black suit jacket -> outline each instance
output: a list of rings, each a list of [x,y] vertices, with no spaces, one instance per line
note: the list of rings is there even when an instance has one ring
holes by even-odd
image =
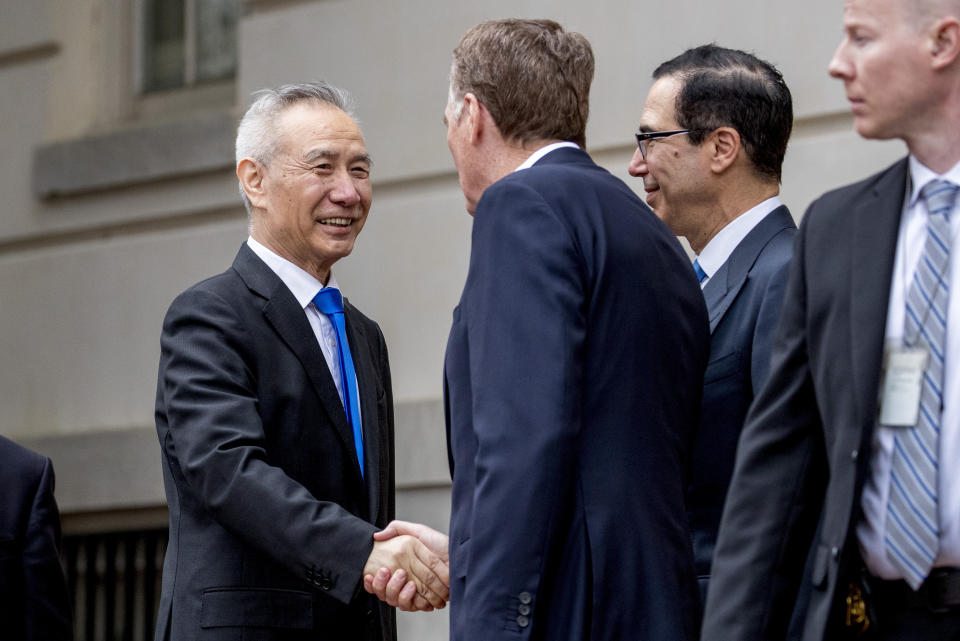
[[[722,510],[734,465],[737,444],[749,406],[768,376],[774,332],[778,322],[797,228],[787,208],[781,205],[762,219],[743,239],[703,289],[711,327],[710,358],[705,372],[701,415],[693,451],[690,485],[687,490],[687,499],[697,572],[702,596],[705,596]]]
[[[869,465],[872,435],[876,421],[886,319],[894,258],[907,178],[906,159],[863,181],[826,194],[810,205],[799,230],[768,381],[751,408],[739,447],[736,467],[722,521],[703,626],[704,641],[783,639],[815,530],[809,604],[805,617],[802,638],[806,641],[821,640],[837,621],[830,617],[839,586],[859,557],[854,527],[861,517],[860,498]]]
[[[451,640],[496,641],[507,639],[594,641],[632,639],[680,641],[696,637],[696,585],[683,496],[685,471],[697,418],[709,337],[705,304],[688,261],[675,237],[624,183],[599,167],[580,149],[562,148],[549,153],[529,169],[510,174],[484,191],[475,213],[469,273],[450,333],[445,368],[447,426],[453,476],[451,528]]]
[[[156,418],[170,518],[170,541],[165,561],[156,639],[277,640],[329,638],[382,640],[395,638],[394,614],[360,588],[362,568],[372,548],[372,534],[394,517],[393,421],[391,387],[386,348],[378,326],[345,301],[346,325],[359,386],[366,459],[366,481],[362,480],[343,406],[307,317],[287,286],[244,244],[230,269],[187,290],[173,302],[164,321],[157,397]]]
[[[54,470],[48,458],[20,446],[0,436],[0,638],[21,641],[68,641],[73,638],[71,612],[67,587],[59,557],[60,529],[59,515],[54,496]]]

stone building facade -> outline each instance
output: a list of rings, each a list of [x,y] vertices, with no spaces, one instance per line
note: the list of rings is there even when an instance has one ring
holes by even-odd
[[[246,216],[237,194],[232,145],[235,122],[254,89],[321,77],[352,90],[374,163],[374,205],[353,255],[336,266],[337,279],[355,304],[381,323],[390,350],[397,410],[398,514],[446,530],[449,494],[441,399],[442,358],[446,335],[468,265],[470,226],[441,126],[451,51],[466,28],[485,19],[509,16],[551,17],[590,38],[597,61],[587,148],[599,162],[642,193],[642,183],[625,174],[635,143],[632,138],[654,66],[688,47],[708,41],[753,51],[780,66],[793,93],[797,120],[784,171],[782,198],[798,217],[817,194],[875,171],[904,153],[901,143],[864,142],[854,135],[841,84],[827,77],[826,66],[841,35],[841,3],[830,1],[733,0],[717,5],[691,0],[658,3],[623,0],[434,1],[424,0],[231,0],[237,5],[217,36],[203,34],[209,23],[189,18],[232,1],[180,0],[178,11],[187,13],[184,42],[189,86],[164,89],[146,69],[168,43],[148,26],[164,0],[0,0],[0,318],[0,433],[53,457],[65,534],[73,540],[74,583],[83,595],[77,611],[81,638],[109,638],[104,626],[148,626],[142,612],[128,622],[110,623],[102,599],[123,593],[123,567],[133,564],[141,575],[152,562],[141,541],[126,560],[107,561],[106,533],[161,531],[166,520],[153,413],[161,320],[170,300],[191,283],[226,268],[246,234]],[[447,639],[445,613],[400,616],[401,639],[420,641]],[[233,59],[202,61],[204,38],[226,37]],[[120,588],[85,582],[95,571]],[[136,598],[149,611],[150,590]]]

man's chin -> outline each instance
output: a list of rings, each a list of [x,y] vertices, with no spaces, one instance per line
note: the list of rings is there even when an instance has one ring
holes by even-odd
[[[352,252],[355,242],[355,237],[348,238],[326,239],[313,249],[316,253],[330,259],[337,260],[344,258]]]
[[[664,209],[663,204],[658,197],[659,193],[657,192],[650,192],[646,200],[646,203],[655,214],[659,218],[665,222],[664,217]]]
[[[855,117],[854,122],[854,129],[859,136],[865,139],[874,140],[886,140],[897,136],[886,131],[876,123],[868,119]]]

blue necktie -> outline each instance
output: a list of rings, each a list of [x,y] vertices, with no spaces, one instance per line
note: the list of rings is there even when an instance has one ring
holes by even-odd
[[[908,347],[922,348],[929,352],[927,368],[922,382],[919,417],[916,426],[898,428],[895,434],[888,507],[886,545],[889,559],[904,573],[905,581],[916,591],[929,573],[938,552],[939,538],[939,513],[938,506],[940,426],[943,402],[942,392],[947,328],[946,317],[948,307],[950,238],[949,216],[958,187],[943,180],[933,180],[920,191],[928,212],[927,237],[907,293],[904,326],[904,344]]]
[[[693,268],[700,284],[708,277],[704,270],[702,268],[697,259],[693,263]]]
[[[359,412],[359,404],[358,391],[355,385],[356,378],[354,364],[350,350],[345,328],[344,313],[341,292],[335,288],[323,288],[312,300],[320,311],[329,317],[336,331],[340,371],[344,405],[348,422],[352,428],[355,448],[362,476],[364,472],[364,463],[363,444],[361,420]]]

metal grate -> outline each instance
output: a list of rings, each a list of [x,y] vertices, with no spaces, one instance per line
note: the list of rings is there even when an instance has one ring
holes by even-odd
[[[74,628],[76,641],[153,641],[155,618],[159,599],[162,565],[168,539],[168,530],[157,529],[67,536],[63,537],[63,556],[69,589],[74,609]]]

